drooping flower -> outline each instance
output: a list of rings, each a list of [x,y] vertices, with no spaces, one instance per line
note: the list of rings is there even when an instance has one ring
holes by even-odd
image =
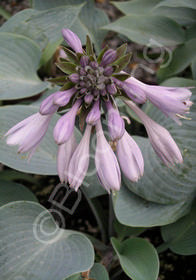
[[[81,104],[81,100],[77,100],[73,106],[68,113],[67,113],[59,119],[54,129],[53,137],[57,144],[62,144],[69,140],[72,134],[74,129],[75,121],[76,114]]]
[[[137,115],[140,118],[144,125],[148,134],[149,138],[150,141],[153,148],[157,154],[165,164],[169,167],[169,165],[173,165],[176,163],[182,163],[183,161],[181,153],[177,145],[173,139],[168,131],[163,127],[154,121],[149,117],[141,110],[131,101],[126,101],[126,103]]]
[[[124,135],[123,136],[117,143],[117,155],[120,165],[121,168],[124,174],[129,180],[133,182],[137,182],[139,178],[143,177],[144,167],[144,162],[141,151],[140,150],[137,144],[129,134],[125,131]]]
[[[190,100],[191,92],[189,88],[177,88],[146,85],[122,71],[122,62],[129,64],[130,54],[125,54],[126,47],[122,46],[116,50],[105,48],[97,58],[90,40],[87,36],[86,50],[82,48],[82,44],[78,36],[68,29],[62,29],[62,35],[73,51],[64,47],[62,56],[57,65],[66,75],[49,80],[61,86],[60,90],[46,98],[41,104],[39,112],[16,125],[6,133],[8,145],[19,145],[18,152],[28,152],[33,153],[40,143],[46,132],[52,116],[57,110],[62,110],[65,105],[69,110],[58,121],[54,129],[53,138],[59,146],[57,157],[57,167],[59,175],[61,181],[69,182],[76,191],[81,184],[88,168],[89,154],[89,145],[92,127],[96,128],[97,141],[95,161],[98,176],[101,183],[107,191],[120,189],[121,177],[119,165],[115,155],[110,145],[105,138],[101,124],[103,112],[108,119],[108,127],[113,146],[117,147],[117,154],[122,171],[132,181],[136,181],[142,176],[144,168],[143,158],[138,146],[125,130],[124,121],[120,115],[115,100],[116,96],[125,98],[125,102],[140,118],[145,126],[154,150],[167,166],[182,162],[182,157],[179,149],[168,131],[152,120],[137,107],[135,103],[142,104],[148,100],[166,115],[171,117],[180,124],[179,118],[187,113],[192,104]],[[86,129],[82,139],[77,149],[74,136],[75,115],[79,115],[79,126],[82,130],[86,122]]]
[[[70,161],[71,157],[77,146],[77,145],[75,137],[74,132],[73,132],[70,138],[67,142],[62,144],[58,146],[57,161],[57,169],[58,173],[61,183],[66,182],[67,184],[68,180],[68,168]]]
[[[39,145],[46,133],[51,119],[52,118],[52,114],[48,115],[44,115],[44,116],[39,113],[37,113],[20,122],[10,129],[4,136],[8,136],[6,142],[8,145],[13,146],[17,145],[19,146],[18,151],[18,153],[23,153],[30,152],[29,159],[30,159],[35,150]]]
[[[106,106],[108,111],[108,125],[109,133],[111,137],[112,140],[115,141],[121,139],[125,131],[125,126],[124,121],[121,117],[118,111],[118,109],[114,109],[114,108],[111,102],[109,101],[110,102],[106,102]]]
[[[95,163],[98,177],[101,183],[108,192],[110,192],[110,190],[118,190],[120,189],[121,181],[121,174],[118,162],[114,153],[111,147],[105,138],[100,121],[98,121],[96,125],[97,144],[96,148],[95,159]]]
[[[100,118],[101,116],[101,112],[99,106],[100,106],[100,102],[98,99],[94,104],[92,108],[88,114],[86,119],[86,123],[88,124],[95,125]]]
[[[175,121],[179,124],[181,124],[179,118],[184,116],[184,115],[188,113],[190,108],[193,103],[190,100],[191,95],[192,95],[191,91],[187,88],[170,87],[158,86],[147,85],[139,81],[133,77],[132,77],[127,80],[130,84],[130,85],[135,87],[135,91],[141,91],[145,92],[147,99],[155,106],[163,112],[166,116],[170,116]]]
[[[73,188],[77,191],[79,187],[82,183],[88,169],[89,163],[89,156],[90,158],[89,151],[89,145],[91,132],[92,126],[88,124],[87,124],[84,135],[83,136],[81,141],[76,149],[73,154],[69,163],[68,172],[68,180],[71,188]]]

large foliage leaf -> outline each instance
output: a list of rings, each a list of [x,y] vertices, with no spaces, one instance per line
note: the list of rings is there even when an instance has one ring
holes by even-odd
[[[29,38],[36,42],[41,48],[42,49],[47,45],[48,39],[39,26],[34,25],[29,23],[29,19],[33,16],[34,16],[40,13],[36,10],[32,9],[26,9],[19,12],[13,16],[1,26],[0,31],[0,32],[7,33],[19,34]]]
[[[187,1],[179,0],[163,0],[165,1],[161,1],[158,5],[158,6],[162,6],[177,7],[187,7],[189,8],[196,9],[196,2],[193,0],[185,0]]]
[[[47,88],[49,82],[42,82],[39,78],[36,73],[41,55],[40,49],[38,45],[28,38],[20,35],[11,34],[7,33],[0,33],[0,100],[15,99],[27,97],[35,95]]]
[[[0,208],[1,206],[13,201],[25,200],[37,202],[37,199],[33,193],[28,189],[22,185],[17,183],[1,180],[0,181]]]
[[[37,15],[32,16],[29,20],[29,23],[32,25],[38,26],[47,37],[49,40],[49,42],[54,42],[58,41],[61,36],[61,29],[64,28],[68,28],[73,24],[81,9],[83,5],[77,5],[73,6],[66,5],[62,6],[56,6],[55,8],[51,8],[43,11],[39,11]]]
[[[109,276],[107,272],[107,271],[103,265],[99,263],[95,263],[90,271],[89,276],[90,279],[88,280],[92,279],[101,280],[109,280]],[[80,275],[82,274],[78,274],[71,276],[63,280],[81,280],[85,279]]]
[[[93,265],[94,255],[93,247],[88,239],[82,234],[72,231],[59,228],[55,222],[50,212],[37,203],[31,202],[20,201],[7,204],[0,208],[0,239],[1,244],[0,248],[1,259],[0,272],[2,280],[22,278],[30,280],[38,279],[43,280],[47,279],[50,280],[61,280],[66,277],[75,273],[88,270]],[[63,223],[63,217],[61,216]]]
[[[157,280],[158,275],[159,271],[159,264],[158,255],[154,247],[147,241],[143,239],[139,238],[131,238],[126,240],[121,243],[116,239],[112,237],[112,245],[115,250],[120,261],[122,267],[125,273],[134,280]]]
[[[129,1],[118,2],[116,1],[111,3],[114,5],[125,14],[128,15],[141,15],[153,12],[156,5],[163,0],[136,0],[132,1],[133,0]]]
[[[164,80],[181,72],[188,66],[189,66],[194,59],[195,59],[196,55],[195,51],[196,47],[196,38],[195,38],[188,41],[184,44],[177,47],[172,53],[172,57],[171,61],[168,65],[168,66],[163,68],[163,67],[159,69],[158,73],[158,77],[160,80]]]
[[[161,230],[162,236],[166,246],[171,249],[174,253],[185,255],[189,255],[196,254],[196,203],[194,203],[193,207],[188,215],[187,215],[179,220],[175,223],[162,227]]]
[[[180,26],[174,21],[164,16],[154,15],[144,15],[140,16],[134,15],[130,15],[122,17],[118,20],[103,27],[103,28],[115,31],[120,33],[124,35],[134,42],[145,45],[149,44],[153,40],[158,43],[164,45],[170,45],[170,46],[178,44],[183,43],[184,39],[184,33]]]
[[[88,0],[90,1],[86,1],[84,6],[83,6],[79,15],[74,22],[72,22],[70,29],[77,34],[80,38],[83,44],[87,43],[86,42],[86,35],[88,34],[95,45],[96,50],[99,51],[101,47],[101,44],[103,40],[106,35],[106,31],[100,29],[100,27],[109,23],[109,21],[107,15],[101,10],[96,8],[93,0]],[[72,0],[74,1],[66,0],[60,0],[53,2],[55,1],[50,0],[46,1],[34,0],[33,3],[33,7],[38,10],[42,10],[49,9],[63,5],[75,5],[80,4],[85,2],[82,0]]]
[[[157,109],[151,105],[146,107],[146,112],[155,120],[168,129],[176,141],[182,153],[184,159],[184,163],[173,168],[169,169],[161,162],[153,150],[147,138],[136,137],[136,141],[139,145],[143,154],[145,166],[145,170],[143,178],[136,183],[132,183],[123,176],[123,183],[129,189],[122,188],[115,198],[115,209],[116,215],[121,223],[132,226],[149,226],[162,225],[174,222],[189,211],[191,205],[194,198],[196,187],[196,175],[194,169],[196,162],[196,148],[195,141],[196,133],[195,129],[196,121],[196,107],[192,106],[190,116],[193,120],[184,120],[182,126],[180,127],[172,120],[166,117]],[[170,86],[192,86],[196,83],[190,80],[177,78],[169,80],[163,85]],[[194,101],[196,97],[195,94],[192,99]]]

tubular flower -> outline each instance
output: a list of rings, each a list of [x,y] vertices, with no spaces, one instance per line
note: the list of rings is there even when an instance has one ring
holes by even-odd
[[[124,121],[121,117],[117,109],[114,109],[114,108],[111,102],[106,102],[106,106],[108,111],[108,127],[110,136],[113,141],[115,141],[122,138],[123,135],[125,131],[125,126]]]
[[[110,192],[110,190],[118,190],[120,189],[121,181],[121,175],[119,166],[115,155],[112,149],[105,138],[101,125],[100,121],[96,123],[97,143],[95,157],[95,163],[98,177],[101,183],[108,192]]]
[[[30,152],[29,159],[30,159],[33,154],[35,150],[39,145],[46,133],[52,116],[51,114],[49,115],[44,116],[39,113],[37,113],[33,115],[20,122],[10,129],[4,136],[8,136],[6,141],[8,145],[12,146],[17,145],[19,146],[18,151],[18,153],[23,153]]]
[[[147,99],[155,106],[163,112],[166,116],[170,116],[175,121],[179,124],[181,124],[180,120],[178,119],[181,117],[183,118],[186,113],[188,113],[190,108],[193,103],[190,100],[191,95],[192,95],[191,91],[187,88],[168,87],[160,86],[155,86],[147,85],[139,81],[133,77],[132,77],[127,80],[128,81],[130,85],[135,87],[136,91],[143,91],[145,94]]]
[[[30,157],[42,140],[47,130],[53,114],[65,106],[68,110],[58,121],[54,129],[53,135],[55,142],[59,145],[57,157],[57,168],[61,182],[68,182],[76,191],[81,184],[87,171],[89,160],[89,146],[92,128],[95,125],[97,140],[95,162],[97,173],[101,183],[107,191],[114,190],[119,190],[121,182],[120,169],[115,155],[104,135],[101,124],[102,112],[106,112],[110,137],[117,149],[117,155],[122,171],[132,181],[136,181],[142,176],[144,167],[142,156],[138,146],[125,130],[124,122],[120,115],[115,101],[115,97],[123,97],[125,102],[142,120],[148,133],[153,148],[167,166],[182,162],[182,157],[180,152],[169,132],[146,116],[134,103],[143,104],[148,100],[165,114],[180,123],[178,118],[187,114],[192,104],[190,100],[191,92],[189,88],[181,88],[163,87],[146,85],[122,71],[122,63],[129,63],[130,55],[125,54],[126,47],[122,46],[116,50],[106,48],[96,57],[89,37],[87,37],[86,48],[82,49],[82,44],[78,36],[68,29],[63,29],[62,34],[66,42],[72,50],[64,47],[62,56],[57,65],[65,75],[49,80],[63,87],[48,97],[41,103],[39,112],[17,124],[6,133],[8,145],[18,145],[21,153],[30,152]],[[74,130],[75,120],[78,115],[81,130],[86,126],[83,138],[77,148],[74,136]]]
[[[75,137],[74,132],[73,132],[70,138],[67,142],[62,144],[58,146],[57,161],[57,169],[61,183],[66,182],[67,184],[68,178],[68,168],[70,161],[71,157],[77,146],[76,140]]]
[[[183,161],[181,153],[177,145],[173,139],[168,131],[163,127],[154,121],[150,118],[131,101],[126,102],[126,103],[137,115],[140,118],[144,125],[146,129],[152,146],[156,153],[167,166],[172,165],[176,163],[182,163]]]
[[[80,143],[73,154],[70,161],[68,171],[68,180],[71,188],[73,188],[77,191],[79,187],[82,183],[88,169],[89,163],[89,146],[91,131],[92,126],[87,124],[86,130]]]
[[[133,182],[137,182],[139,178],[143,177],[144,167],[144,162],[141,151],[140,150],[138,146],[131,136],[125,131],[124,135],[123,136],[117,143],[117,154],[120,165],[122,170],[124,174],[129,180]]]

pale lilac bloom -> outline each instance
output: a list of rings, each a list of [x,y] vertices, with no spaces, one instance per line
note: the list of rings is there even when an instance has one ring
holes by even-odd
[[[57,123],[54,129],[53,136],[57,144],[62,144],[69,140],[74,130],[75,120],[77,112],[80,106],[82,101],[81,100],[77,100],[68,113],[67,113],[60,118]]]
[[[120,188],[121,182],[121,174],[118,162],[114,153],[111,147],[107,141],[104,135],[101,124],[100,120],[96,123],[96,128],[97,142],[95,156],[95,163],[98,177],[101,183],[105,189],[109,192],[111,191],[109,190],[117,190],[117,192]]]
[[[103,54],[102,59],[100,64],[101,66],[105,66],[111,63],[115,60],[117,56],[117,52],[115,50],[111,49],[108,50]]]
[[[53,99],[54,101],[54,97],[57,93],[57,92],[52,94],[42,101],[41,106],[40,104],[40,108],[39,110],[40,114],[44,115],[53,114],[58,110],[59,106],[55,104],[54,105]]]
[[[73,154],[69,163],[68,172],[68,180],[71,188],[74,188],[76,192],[84,180],[89,164],[89,156],[90,158],[89,152],[89,148],[90,138],[92,126],[88,124],[87,124],[84,135],[83,135],[82,139]]]
[[[52,117],[52,114],[48,115],[41,115],[40,113],[36,113],[20,122],[10,129],[4,136],[8,136],[6,142],[8,145],[13,146],[17,145],[19,146],[18,153],[23,153],[30,152],[30,158],[37,147],[38,147],[41,141],[45,135],[47,131],[50,121]]]
[[[73,132],[69,140],[65,143],[58,146],[57,161],[57,169],[58,173],[61,183],[66,182],[67,184],[68,178],[68,168],[70,161],[71,157],[77,146],[76,139],[75,141],[75,136],[74,132]]]
[[[77,53],[83,53],[82,44],[78,36],[70,30],[68,29],[62,29],[62,33],[63,37],[69,46]]]
[[[86,123],[93,125],[95,125],[100,118],[101,116],[101,112],[99,106],[100,106],[100,102],[98,99],[94,104],[92,108],[88,114],[86,119]]]
[[[141,104],[145,103],[146,101],[147,100],[145,91],[141,88],[137,87],[138,86],[130,82],[130,78],[125,81],[121,81],[113,77],[114,78],[112,78],[115,84],[124,91],[127,96],[135,102]]]
[[[53,99],[53,103],[54,105],[58,105],[59,107],[66,106],[69,102],[71,98],[76,92],[77,91],[76,88],[72,87],[74,88],[69,89],[65,91],[59,91],[55,93]]]
[[[118,110],[117,108],[115,109],[111,103],[110,101],[105,103],[108,111],[108,128],[110,136],[113,141],[119,140],[123,135],[125,131],[125,125],[124,121],[120,115]]]
[[[129,134],[125,131],[124,135],[123,136],[117,143],[117,154],[118,160],[120,164],[121,169],[124,174],[129,180],[133,182],[137,182],[143,175],[144,169],[144,162],[142,154],[137,144]]]
[[[187,88],[170,87],[158,86],[147,85],[139,81],[133,77],[132,77],[125,81],[129,81],[130,85],[135,86],[136,88],[136,92],[142,90],[144,91],[148,100],[155,106],[163,112],[166,116],[170,116],[175,121],[179,124],[181,124],[179,117],[183,117],[185,114],[189,112],[189,107],[193,104],[189,99],[192,95],[191,91]]]
[[[149,117],[131,101],[125,101],[125,102],[137,115],[140,118],[144,125],[148,134],[149,138],[150,141],[153,148],[157,154],[165,164],[166,166],[173,165],[176,163],[182,163],[183,161],[181,153],[177,145],[173,139],[168,131],[163,127],[154,121]]]

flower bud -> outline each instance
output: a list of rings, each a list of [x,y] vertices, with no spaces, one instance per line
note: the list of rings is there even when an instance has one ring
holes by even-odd
[[[111,147],[106,140],[102,129],[100,120],[99,120],[96,125],[97,143],[95,155],[95,163],[98,177],[101,183],[105,189],[109,192],[111,191],[109,190],[118,190],[120,189],[121,181],[121,175],[119,166],[115,155]]]
[[[117,52],[115,50],[111,49],[108,50],[103,54],[102,59],[100,65],[101,66],[105,67],[107,65],[111,63],[115,60],[117,56]]]
[[[70,138],[73,132],[74,128],[76,114],[80,106],[82,101],[81,100],[77,100],[73,106],[68,113],[67,113],[59,119],[54,129],[53,136],[57,144],[62,144],[68,141]]]
[[[83,53],[82,44],[80,40],[77,35],[70,30],[68,29],[62,29],[62,35],[67,43],[74,51],[79,53]]]

